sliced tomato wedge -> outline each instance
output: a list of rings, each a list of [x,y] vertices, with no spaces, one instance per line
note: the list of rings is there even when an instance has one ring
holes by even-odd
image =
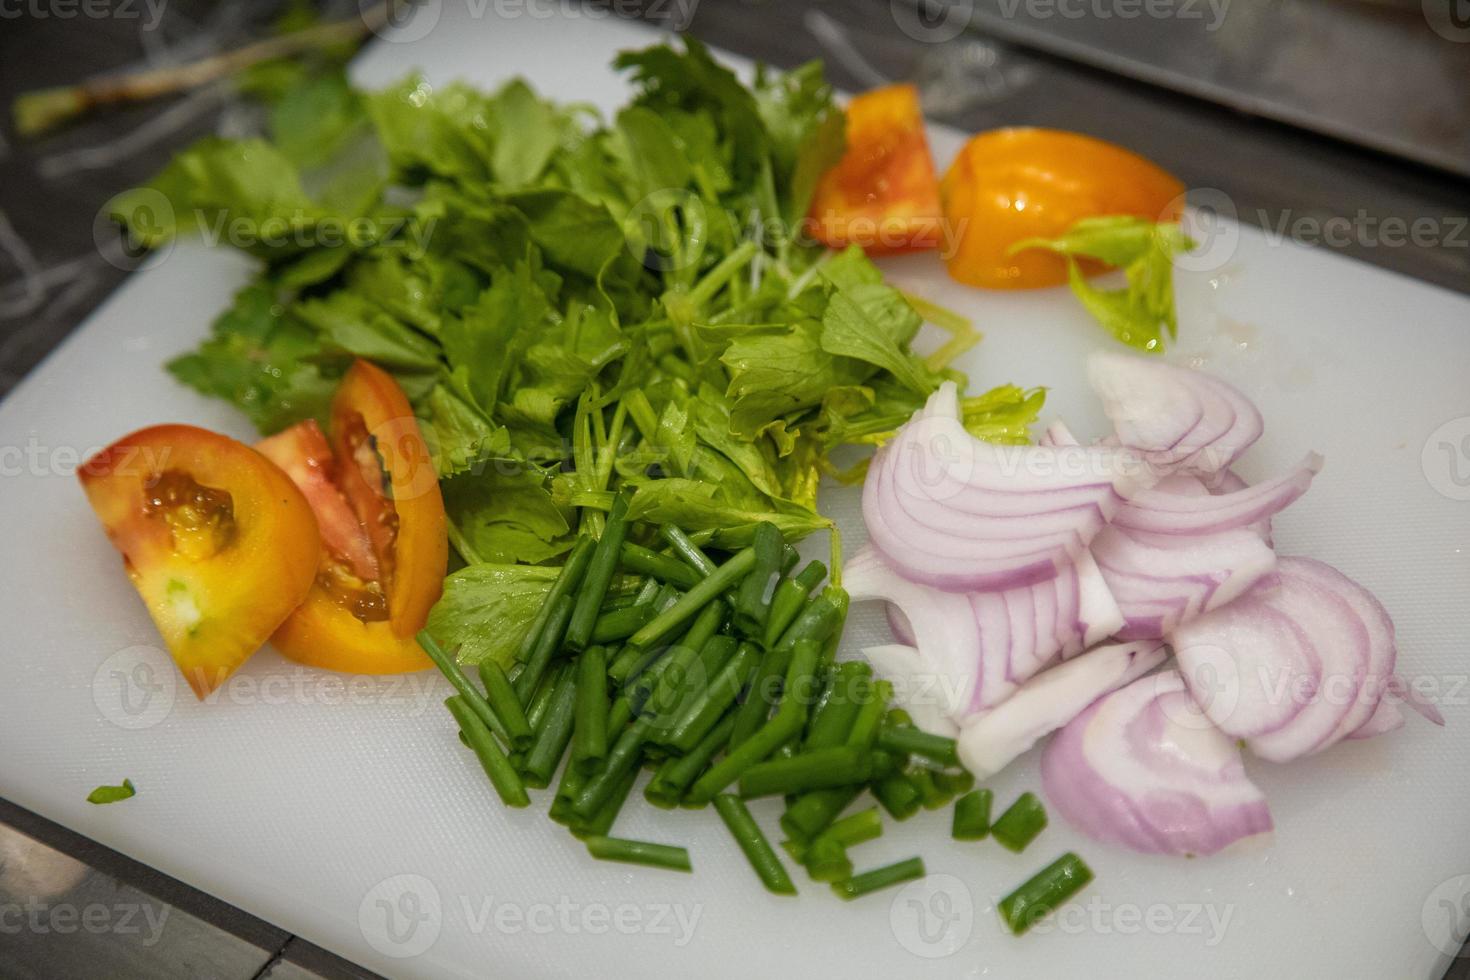
[[[847,108],[847,148],[843,159],[820,179],[808,217],[815,239],[835,249],[857,244],[871,255],[936,248],[942,243],[940,188],[925,131],[918,89],[909,83],[879,88],[853,98]]]
[[[1010,246],[1031,238],[1056,239],[1083,218],[1126,214],[1153,221],[1177,221],[1182,210],[1185,187],[1179,180],[1150,161],[1117,145],[1077,133],[1039,128],[1008,128],[978,134],[963,147],[942,182],[945,224],[954,240],[946,244],[946,260],[951,277],[968,284],[990,288],[1032,288],[1058,285],[1069,281],[1066,259],[1043,249],[1030,249],[1009,255]],[[1106,270],[1102,264],[1086,259],[1080,265],[1089,276]]]
[[[315,579],[320,549],[316,519],[301,490],[277,467],[254,449],[226,436],[187,425],[162,425],[134,432],[95,455],[80,468],[79,477],[87,498],[123,559],[126,570],[183,675],[198,697],[204,698],[252,655],[305,599]]]
[[[441,593],[448,560],[447,520],[432,460],[406,396],[389,374],[361,359],[347,372],[333,400],[328,441],[314,421],[304,422],[262,442],[259,448],[292,477],[307,499],[322,530],[321,562],[307,599],[277,630],[272,641],[286,656],[312,666],[355,673],[378,674],[420,670],[432,666],[414,639]]]

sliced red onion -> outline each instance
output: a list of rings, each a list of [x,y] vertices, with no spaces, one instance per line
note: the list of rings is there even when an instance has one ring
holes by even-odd
[[[1209,493],[1220,495],[1237,492],[1248,488],[1249,484],[1234,471],[1226,469],[1221,471],[1208,481],[1207,488]],[[1254,530],[1268,546],[1274,544],[1273,530],[1271,517],[1267,516],[1248,526]]]
[[[1117,511],[1112,521],[1115,525],[1132,530],[1168,534],[1199,535],[1250,526],[1277,513],[1293,502],[1309,488],[1313,478],[1322,469],[1323,457],[1312,452],[1292,471],[1280,477],[1237,491],[1215,495],[1189,495],[1153,489],[1139,492]]]
[[[864,648],[863,653],[878,677],[888,680],[893,686],[895,703],[909,713],[916,726],[924,731],[955,738],[960,728],[949,716],[945,707],[947,699],[943,687],[949,680],[945,672],[939,670],[911,645],[891,644]]]
[[[1159,641],[1100,646],[1033,677],[997,707],[964,721],[957,740],[961,763],[978,779],[987,779],[1034,746],[1044,736],[1068,723],[1098,698],[1147,673],[1167,658],[1167,648]]]
[[[1197,536],[1147,534],[1113,526],[1099,534],[1090,548],[1109,590],[1122,612],[1126,624],[1115,634],[1119,640],[1161,638],[1186,621],[1232,601],[1275,574],[1276,554],[1253,530],[1239,529]]]
[[[1354,740],[1370,738],[1396,730],[1404,726],[1405,718],[1398,706],[1386,699],[1380,701],[1367,722],[1348,734],[1345,738]]]
[[[1206,721],[1189,697],[1179,673],[1168,671],[1141,678],[1097,701],[1061,729],[1045,749],[1041,762],[1044,791],[1052,807],[1086,836],[1146,853],[1208,856],[1241,839],[1272,830],[1273,823],[1262,792],[1247,779],[1236,744]]]
[[[889,620],[904,645],[917,648],[929,664],[948,678],[943,712],[958,720],[1004,701],[1020,684],[1061,657],[1070,656],[1116,631],[1124,621],[1094,562],[1086,553],[1050,581],[997,592],[955,593],[908,580],[877,550],[868,545],[852,556],[843,569],[843,584],[853,601],[882,600],[888,603]]]
[[[1253,404],[1236,388],[1209,374],[1153,360],[1099,350],[1089,357],[1088,376],[1122,444],[1138,450],[1152,463],[1164,470],[1212,474],[1229,467],[1263,432],[1263,419]]]
[[[1389,678],[1389,693],[1397,699],[1408,705],[1411,709],[1435,725],[1442,727],[1446,724],[1445,719],[1434,702],[1416,690],[1398,674]]]
[[[1152,483],[1154,477],[1132,452],[1102,447],[999,446],[974,439],[961,425],[955,385],[946,382],[895,438],[875,455],[864,489],[863,510],[872,543],[906,578],[951,591],[996,591],[1048,581],[1076,558],[1114,515],[1125,497]]]
[[[1395,656],[1392,622],[1376,599],[1362,587],[1326,564],[1297,556],[1278,559],[1279,588],[1257,592],[1175,629],[1169,638],[1191,690],[1209,717],[1227,734],[1244,739],[1254,754],[1280,763],[1318,752],[1371,723],[1390,686]],[[1387,712],[1368,731],[1381,727],[1392,717]]]

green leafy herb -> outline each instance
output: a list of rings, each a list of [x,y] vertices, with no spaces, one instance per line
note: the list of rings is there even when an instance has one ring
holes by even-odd
[[[1090,313],[1121,342],[1145,351],[1158,352],[1164,349],[1165,332],[1171,340],[1178,334],[1172,277],[1174,256],[1195,246],[1176,223],[1156,223],[1132,216],[1105,216],[1081,219],[1057,240],[1031,239],[1017,243],[1008,250],[1011,254],[1033,248],[1044,248],[1068,258],[1070,287]],[[1111,290],[1094,286],[1084,274],[1076,258],[1092,258],[1124,271],[1128,286]]]
[[[87,796],[87,802],[97,805],[114,803],[131,798],[137,793],[131,779],[124,779],[121,785],[100,785]]]

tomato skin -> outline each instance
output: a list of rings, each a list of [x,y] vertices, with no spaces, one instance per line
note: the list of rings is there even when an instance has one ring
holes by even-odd
[[[187,425],[161,425],[134,432],[96,454],[81,467],[78,476],[89,502],[124,561],[126,569],[179,668],[197,696],[203,699],[258,649],[309,593],[317,570],[320,548],[316,521],[303,495],[283,472],[255,450],[228,437]],[[227,531],[201,538],[181,528],[150,503],[170,481],[192,484],[217,497],[228,493]]]
[[[925,132],[918,91],[912,84],[899,84],[876,89],[853,98],[847,108],[847,149],[841,161],[820,178],[808,216],[815,239],[835,249],[857,244],[871,255],[937,248],[942,242],[939,185]]]
[[[1184,184],[1152,162],[1119,146],[1077,133],[1037,128],[1009,128],[980,133],[965,145],[945,175],[941,188],[948,241],[946,261],[953,279],[981,287],[1007,289],[1050,287],[1068,281],[1066,259],[1039,248],[1006,255],[1009,246],[1029,238],[1056,238],[1082,218],[1106,215],[1132,215],[1153,221],[1177,221],[1182,211]],[[1091,275],[1105,270],[1098,263],[1085,262],[1082,267]]]
[[[334,557],[345,563],[355,575],[365,580],[375,580],[380,573],[379,563],[365,529],[358,521],[336,481],[337,465],[325,436],[314,419],[308,419],[257,443],[255,448],[283,470],[304,494],[317,520],[324,548]]]
[[[387,596],[386,619],[369,621],[358,618],[326,588],[321,575],[304,602],[277,630],[272,643],[288,657],[313,667],[367,674],[395,673],[425,669],[433,666],[414,639],[441,593],[448,560],[447,521],[434,464],[407,399],[391,375],[361,359],[347,371],[331,407],[330,436],[339,503],[344,503],[371,544],[378,571],[375,581]],[[313,500],[328,499],[311,493]]]

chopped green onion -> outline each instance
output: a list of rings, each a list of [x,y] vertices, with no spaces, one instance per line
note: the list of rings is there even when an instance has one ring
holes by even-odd
[[[714,799],[715,808],[759,878],[768,890],[777,894],[796,894],[796,889],[784,867],[740,797],[729,794],[719,794]]]
[[[542,788],[548,785],[573,736],[577,695],[577,671],[569,669],[561,672],[541,725],[536,732],[535,740],[527,752],[521,770],[526,783],[535,788]]]
[[[797,793],[815,789],[842,786],[865,782],[871,775],[871,758],[869,754],[847,746],[837,746],[798,754],[786,759],[776,759],[751,766],[741,774],[739,782],[741,795],[746,798]]]
[[[749,643],[740,645],[734,656],[725,663],[708,686],[694,698],[688,701],[662,741],[677,751],[690,752],[734,703],[740,691],[759,664],[760,652]]]
[[[592,771],[608,753],[608,710],[606,652],[602,646],[591,646],[578,657],[574,733],[572,743],[572,762],[586,771]]]
[[[826,566],[820,561],[813,560],[797,576],[783,580],[777,587],[773,595],[763,638],[763,644],[768,648],[774,647],[782,635],[789,627],[806,604],[811,593],[827,574]]]
[[[560,597],[571,594],[581,583],[596,544],[593,538],[584,535],[579,537],[568,554],[567,559],[517,649],[516,660],[523,662],[529,660],[547,626],[553,608]],[[555,639],[559,645],[559,636]]]
[[[581,651],[591,643],[592,631],[616,569],[628,527],[626,515],[631,496],[625,492],[617,495],[602,533],[593,551],[566,630],[564,643],[572,650]]]
[[[507,743],[516,749],[525,749],[531,744],[533,732],[524,709],[503,669],[492,660],[484,660],[479,664],[478,671],[486,693],[486,699],[492,711],[503,727]]]
[[[655,645],[681,624],[691,619],[726,590],[740,581],[753,567],[756,557],[753,548],[746,548],[731,558],[683,595],[676,603],[638,631],[629,640],[630,645],[646,649]]]
[[[591,636],[592,644],[603,645],[626,639],[648,622],[656,615],[651,605],[635,605],[604,612],[596,619]]]
[[[885,725],[879,731],[877,742],[880,747],[896,753],[918,755],[944,766],[959,766],[956,740],[909,727],[893,727]]]
[[[455,695],[444,701],[500,798],[509,807],[523,807],[529,805],[529,798],[521,779],[483,721],[462,695]]]
[[[832,884],[833,892],[845,900],[852,900],[877,890],[907,881],[922,878],[926,872],[921,858],[915,857],[863,873]]]
[[[734,721],[733,716],[727,715],[714,726],[695,747],[683,756],[671,757],[663,763],[645,789],[645,798],[656,806],[671,808],[679,804],[688,788],[707,767],[716,754],[727,744]]]
[[[751,546],[756,556],[754,567],[741,583],[736,595],[733,611],[734,625],[746,636],[761,636],[769,616],[770,605],[781,576],[781,566],[784,555],[785,543],[780,531],[771,523],[763,522],[756,526]]]
[[[485,728],[492,731],[499,729],[504,731],[500,721],[494,714],[485,698],[473,685],[465,675],[455,660],[441,648],[426,630],[417,633],[417,642],[438,668],[465,703],[466,707],[478,717]]]
[[[715,570],[715,565],[682,529],[670,524],[660,525],[659,533],[681,559],[691,567],[700,573],[701,577],[706,577]]]
[[[595,815],[584,823],[575,824],[571,829],[574,836],[584,839],[590,836],[602,836],[608,833],[625,803],[638,776],[638,770],[631,770],[625,774],[609,798],[599,809]]]
[[[952,824],[952,837],[957,840],[983,840],[990,833],[990,816],[993,799],[993,792],[987,788],[970,791],[955,802]]]
[[[114,803],[133,797],[136,793],[134,784],[126,777],[120,785],[104,785],[96,787],[86,798],[87,802],[96,805],[101,805]]]
[[[1075,895],[1094,878],[1093,871],[1074,853],[1068,852],[1002,899],[997,906],[1000,916],[1013,933],[1019,936],[1061,904]]]
[[[991,834],[997,843],[1016,853],[1020,852],[1041,833],[1048,823],[1047,815],[1041,800],[1033,793],[1028,791],[1020,796],[991,826]]]
[[[687,590],[697,584],[705,575],[679,559],[624,541],[620,553],[620,564],[627,569],[679,588]]]
[[[896,820],[903,821],[917,813],[922,806],[922,792],[905,773],[898,772],[889,775],[872,784],[871,789],[874,796],[888,813]]]
[[[802,861],[812,879],[821,882],[837,882],[849,878],[853,872],[853,866],[843,846],[837,841],[830,839],[820,839],[803,849]]]
[[[655,843],[602,836],[588,836],[585,841],[589,853],[596,859],[643,865],[674,870],[691,871],[691,864],[687,848]]]
[[[513,683],[517,695],[524,701],[528,701],[531,694],[547,670],[553,658],[560,648],[561,638],[574,611],[575,601],[571,595],[564,595],[556,599],[538,643],[524,667]]]

